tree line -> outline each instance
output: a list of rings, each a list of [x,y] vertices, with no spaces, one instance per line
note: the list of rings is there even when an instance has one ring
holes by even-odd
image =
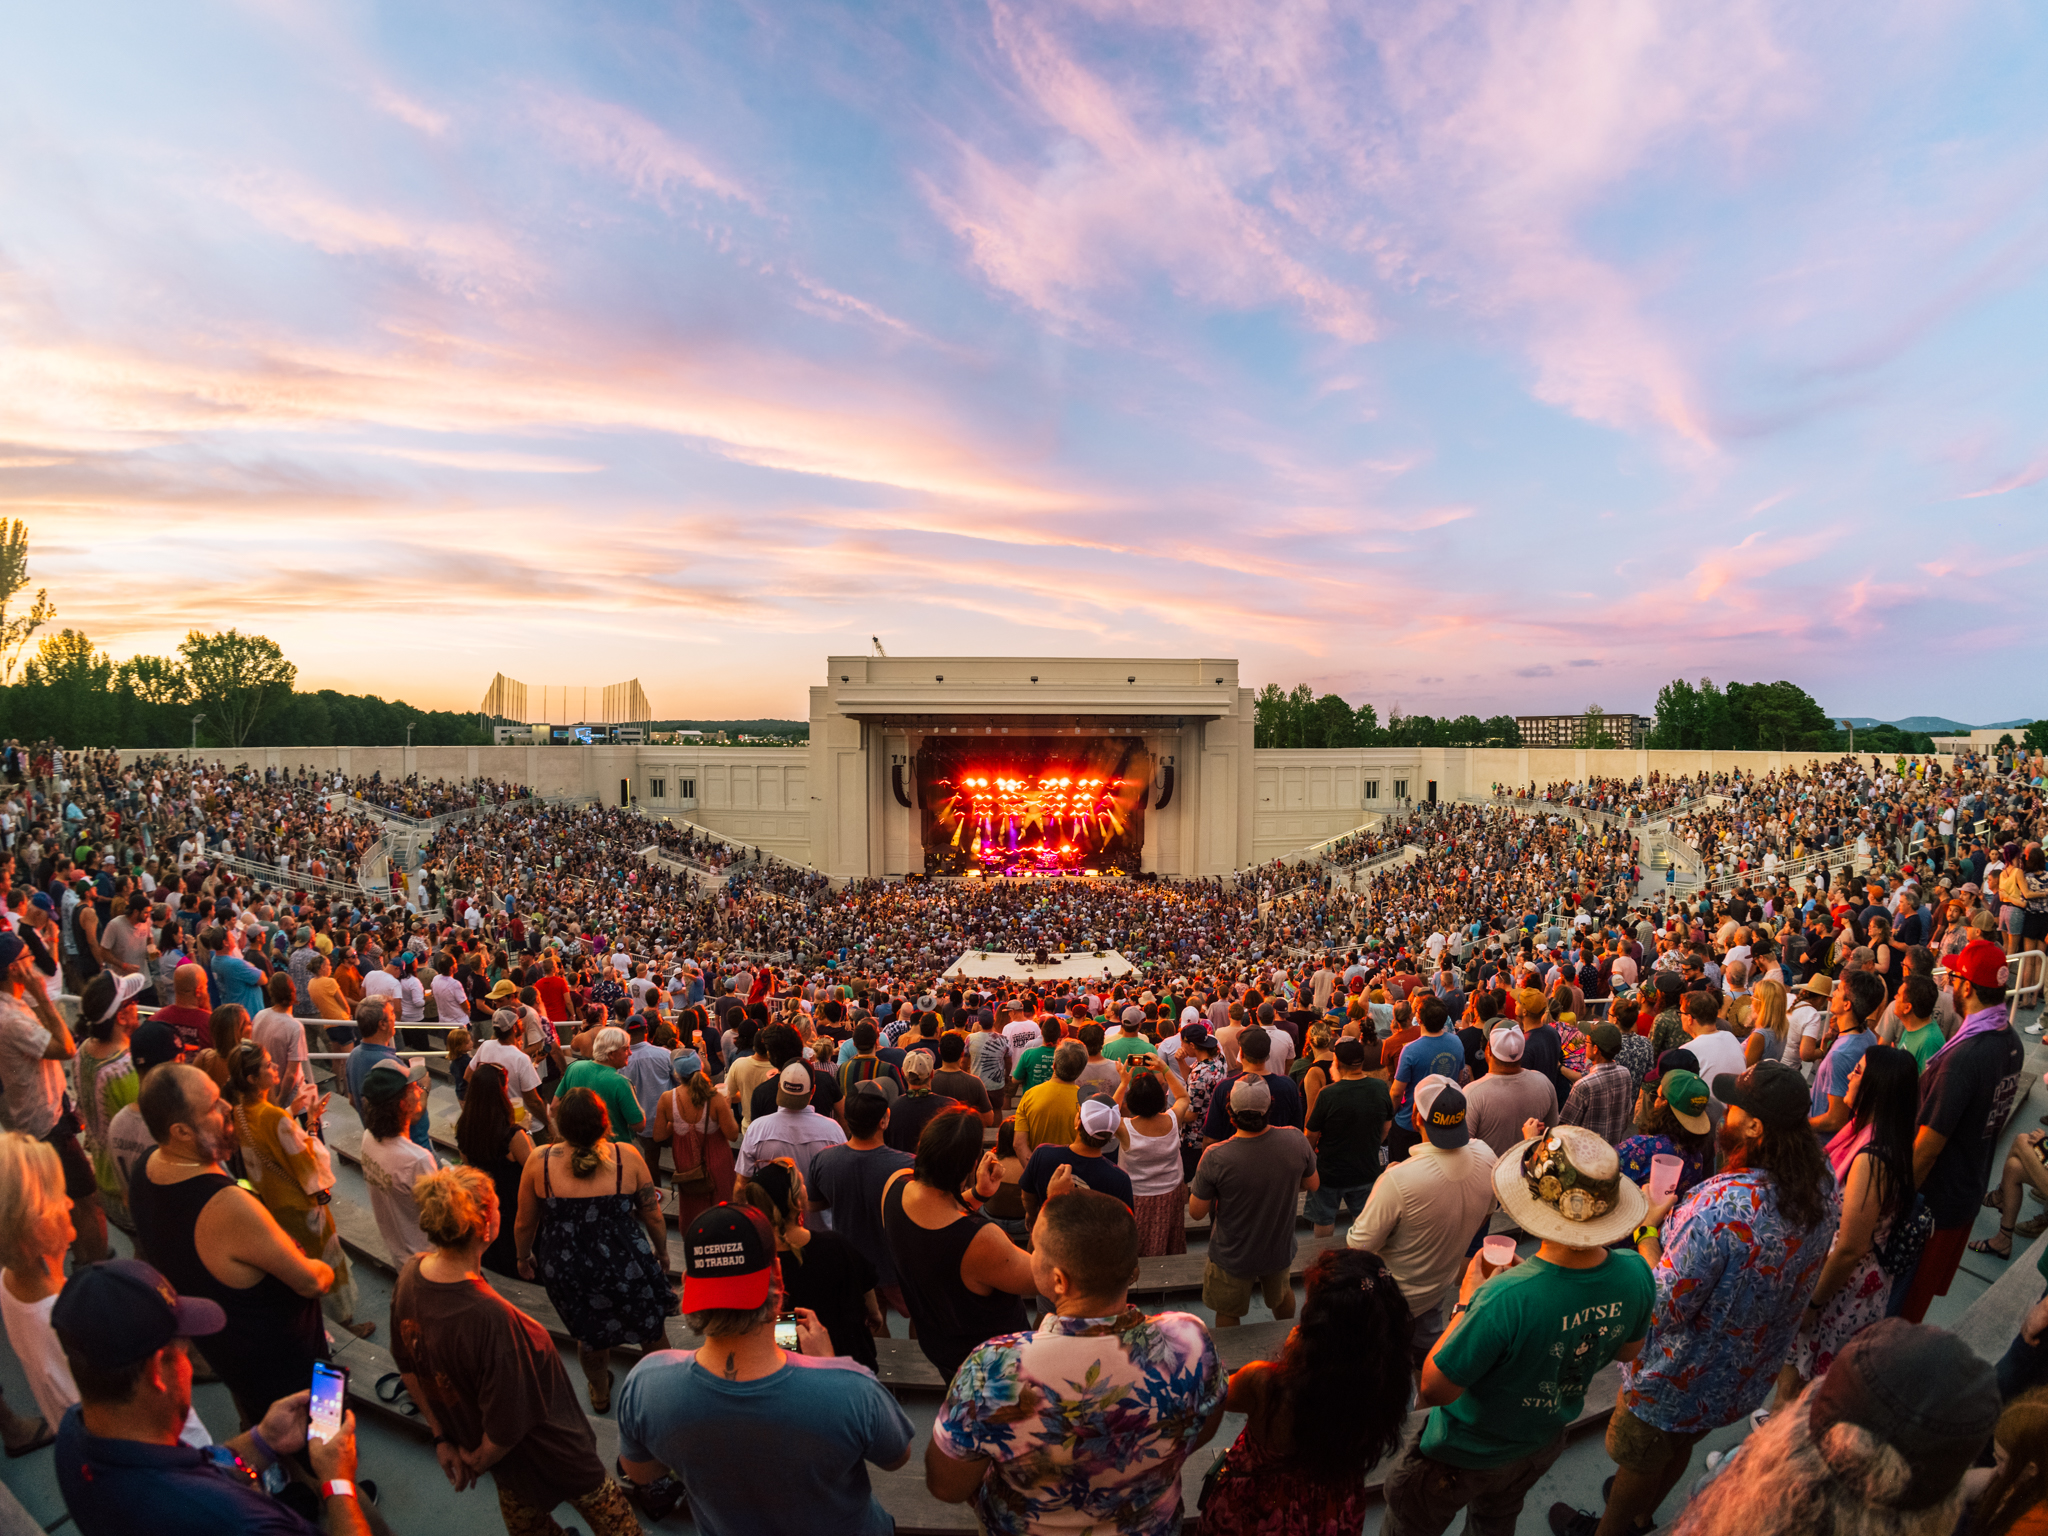
[[[1305,682],[1284,693],[1277,684],[1268,684],[1255,698],[1255,746],[1259,748],[1326,748],[1380,746],[1519,746],[1523,743],[1514,717],[1502,715],[1483,720],[1469,713],[1456,718],[1401,714],[1397,705],[1383,726],[1371,702],[1354,708],[1334,692],[1318,696]]]

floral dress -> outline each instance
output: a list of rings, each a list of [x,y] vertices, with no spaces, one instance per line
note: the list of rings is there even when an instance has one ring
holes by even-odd
[[[532,1250],[538,1277],[573,1338],[588,1348],[599,1349],[665,1339],[663,1320],[673,1309],[676,1298],[637,1213],[635,1196],[622,1190],[623,1163],[614,1156],[615,1191],[607,1196],[554,1196],[551,1185],[552,1158],[542,1153],[541,1219]]]
[[[1842,1348],[1861,1331],[1885,1317],[1895,1277],[1885,1272],[1878,1257],[1892,1229],[1893,1217],[1881,1217],[1872,1234],[1870,1247],[1849,1277],[1818,1315],[1803,1314],[1790,1359],[1802,1378],[1811,1381],[1826,1373]],[[1840,1186],[1846,1191],[1848,1172],[1857,1157],[1873,1155],[1866,1150],[1868,1131],[1851,1143],[1840,1167]],[[1840,1135],[1828,1150],[1834,1155],[1841,1144]]]
[[[319,1138],[307,1136],[291,1113],[266,1100],[252,1110],[238,1105],[233,1114],[244,1170],[260,1201],[305,1256],[328,1264],[334,1270],[334,1285],[322,1301],[328,1314],[344,1321],[353,1320],[356,1296],[353,1274],[328,1203],[335,1181],[328,1148]]]
[[[1272,1408],[1263,1415],[1255,1412],[1202,1485],[1197,1536],[1321,1536],[1330,1532],[1353,1532],[1362,1528],[1372,1500],[1366,1492],[1364,1467],[1342,1477],[1314,1476],[1291,1464],[1284,1452],[1252,1432],[1263,1416],[1270,1423]],[[1266,1383],[1260,1397],[1270,1405],[1272,1369],[1249,1368]]]

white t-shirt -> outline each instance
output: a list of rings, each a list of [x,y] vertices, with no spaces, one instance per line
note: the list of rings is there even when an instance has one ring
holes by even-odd
[[[432,1246],[420,1227],[413,1187],[418,1178],[439,1168],[436,1157],[403,1134],[381,1141],[365,1130],[362,1136],[360,1152],[364,1177],[370,1188],[373,1213],[393,1265],[399,1266],[412,1256],[427,1252]]]
[[[531,1059],[517,1046],[493,1038],[476,1047],[471,1067],[488,1064],[500,1066],[505,1072],[510,1093],[515,1100],[525,1093],[537,1091],[540,1085],[540,1077]]]
[[[1799,1047],[1802,1039],[1810,1037],[1818,1040],[1824,1036],[1828,1018],[1827,1011],[1802,1002],[1793,1007],[1788,1016],[1783,1063],[1799,1070],[1810,1083],[1813,1079],[1818,1061],[1801,1061]]]
[[[1711,1092],[1716,1076],[1725,1073],[1739,1075],[1745,1068],[1743,1043],[1728,1031],[1718,1029],[1691,1038],[1686,1046],[1699,1064],[1699,1075]]]

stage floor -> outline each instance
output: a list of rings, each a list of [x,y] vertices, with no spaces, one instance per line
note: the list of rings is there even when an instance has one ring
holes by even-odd
[[[1093,951],[1049,952],[1045,963],[1010,952],[967,952],[945,973],[949,977],[1063,982],[1096,980],[1105,977],[1118,978],[1132,973],[1137,968],[1116,950],[1103,950],[1099,955]]]

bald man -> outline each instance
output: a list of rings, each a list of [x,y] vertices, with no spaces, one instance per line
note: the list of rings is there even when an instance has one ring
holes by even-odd
[[[176,1029],[182,1051],[188,1056],[211,1045],[211,1004],[208,992],[206,973],[200,965],[188,962],[178,966],[173,977],[174,1003],[158,1010],[154,1018]]]

